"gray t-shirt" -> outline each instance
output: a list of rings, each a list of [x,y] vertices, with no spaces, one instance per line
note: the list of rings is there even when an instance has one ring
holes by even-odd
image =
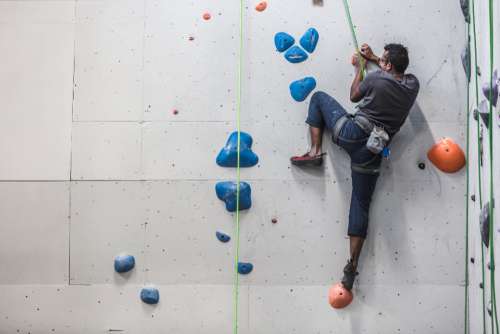
[[[419,81],[413,74],[406,74],[401,81],[395,79],[393,75],[387,72],[380,70],[372,72],[368,73],[360,85],[360,91],[363,97],[362,101],[357,106],[358,112],[365,116],[374,123],[385,128],[390,135],[394,135],[400,129],[407,117],[411,108],[415,101],[419,90]]]

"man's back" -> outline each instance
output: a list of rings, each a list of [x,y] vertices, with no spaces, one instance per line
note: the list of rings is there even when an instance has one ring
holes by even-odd
[[[382,125],[390,135],[397,133],[406,119],[411,108],[414,103],[419,90],[419,83],[417,78],[411,74],[404,75],[401,81],[397,80],[392,74],[379,70],[368,74],[361,83],[360,89],[363,99],[358,105],[359,112],[378,125]]]

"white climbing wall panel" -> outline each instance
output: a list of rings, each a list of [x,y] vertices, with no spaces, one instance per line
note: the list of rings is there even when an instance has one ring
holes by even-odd
[[[475,7],[476,19],[477,71],[472,70],[472,77],[470,89],[471,122],[470,179],[470,195],[475,197],[473,201],[469,196],[469,227],[470,231],[469,242],[469,253],[470,293],[469,297],[470,327],[470,333],[494,332],[493,326],[495,322],[492,291],[490,248],[493,248],[495,257],[498,262],[500,243],[498,223],[500,218],[498,211],[499,170],[498,165],[500,154],[498,147],[500,140],[500,107],[493,107],[493,124],[488,128],[482,120],[474,120],[472,112],[477,106],[477,102],[482,103],[487,99],[481,88],[483,84],[489,85],[490,79],[490,65],[492,60],[494,69],[500,69],[500,50],[496,41],[493,46],[494,59],[490,59],[489,30],[489,17],[488,2],[477,2]],[[490,201],[490,180],[493,180],[494,197],[497,203],[493,213],[493,220],[496,225],[493,229],[493,235],[494,245],[489,248],[482,246],[481,236],[479,226],[479,218],[482,207]],[[500,7],[496,3],[493,10],[495,20],[493,24],[494,34],[494,40],[498,41],[500,30]],[[479,98],[476,103],[475,83],[476,73],[479,90]],[[493,144],[493,156],[490,155],[489,137],[490,131]],[[497,270],[495,277],[496,285],[500,284]],[[492,157],[494,169],[490,170],[490,163]],[[474,53],[472,53],[472,63],[474,66]],[[473,33],[471,29],[472,42],[474,42]],[[478,138],[482,136],[482,141]]]
[[[102,333],[117,329],[125,333],[231,333],[233,314],[233,262],[235,242],[220,244],[214,236],[218,229],[233,236],[234,217],[215,196],[215,182],[235,179],[235,170],[216,166],[215,159],[230,133],[235,130],[239,28],[239,0],[111,0],[41,1],[0,1],[0,110],[0,264],[0,333]],[[426,333],[455,334],[464,331],[464,219],[465,170],[446,176],[425,159],[427,150],[437,140],[447,135],[465,147],[466,85],[460,58],[465,39],[464,24],[458,1],[381,0],[352,2],[351,9],[360,42],[369,42],[379,54],[385,42],[400,42],[410,47],[411,71],[420,79],[421,91],[406,125],[393,142],[391,159],[384,163],[372,208],[369,235],[363,254],[354,302],[345,310],[334,311],[327,302],[328,287],[339,279],[348,254],[346,227],[350,195],[350,173],[347,155],[324,138],[327,157],[324,168],[316,171],[291,168],[288,159],[307,147],[307,129],[304,123],[309,100],[298,104],[289,96],[289,82],[308,76],[316,77],[318,90],[327,91],[352,110],[348,95],[353,70],[349,62],[353,47],[341,0],[324,0],[324,7],[313,6],[312,1],[270,1],[265,12],[253,10],[258,1],[245,0],[242,114],[242,130],[252,135],[259,165],[242,171],[241,178],[252,186],[252,208],[241,215],[241,261],[254,263],[254,272],[240,279],[240,333]],[[317,49],[304,64],[290,64],[274,49],[273,36],[283,30],[297,38],[312,26],[321,34]],[[133,272],[122,277],[113,272],[113,257],[122,251],[134,254],[137,264]],[[142,285],[152,283],[160,289],[160,303],[155,307],[143,304],[138,297]],[[204,11],[212,13],[212,20],[202,20]],[[419,170],[417,163],[426,162],[426,170]]]

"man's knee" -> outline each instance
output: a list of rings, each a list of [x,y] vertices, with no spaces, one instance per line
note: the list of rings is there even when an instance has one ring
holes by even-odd
[[[327,96],[329,96],[328,94],[322,91],[317,91],[312,95],[311,100],[315,100],[313,101],[319,100]]]

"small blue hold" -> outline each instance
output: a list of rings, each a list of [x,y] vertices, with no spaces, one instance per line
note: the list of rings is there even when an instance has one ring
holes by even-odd
[[[147,286],[149,287],[145,287],[141,290],[140,297],[143,302],[147,304],[156,304],[159,302],[159,298],[160,298],[158,289],[152,286]]]
[[[275,35],[274,40],[277,51],[282,52],[286,51],[289,48],[295,43],[295,39],[290,35],[284,32],[279,32]]]
[[[217,230],[216,235],[217,238],[220,242],[225,243],[229,242],[231,238],[230,237],[230,236],[224,233],[220,232],[219,233]]]
[[[253,265],[250,263],[248,263],[238,262],[238,273],[244,275],[246,275],[253,271]]]
[[[490,88],[490,82],[485,82],[482,87],[482,89],[483,93],[488,100],[489,100],[492,105],[496,107],[497,102],[499,93],[498,84],[498,74],[496,69],[493,74],[492,82],[492,86]]]
[[[298,46],[294,46],[288,50],[285,54],[285,57],[289,62],[294,63],[299,63],[305,61],[308,57],[307,53]]]
[[[304,34],[301,38],[300,40],[300,44],[304,49],[310,53],[313,53],[317,45],[319,39],[319,35],[318,31],[314,28],[309,28]]]
[[[307,97],[314,89],[316,86],[316,80],[312,77],[308,77],[292,82],[289,87],[292,98],[297,101],[300,102],[304,101]]]
[[[119,255],[115,257],[114,264],[114,268],[116,272],[120,273],[124,273],[129,271],[133,269],[135,265],[135,260],[134,256],[130,255]]]
[[[215,188],[217,196],[220,200],[224,201],[226,205],[226,209],[230,212],[236,212],[236,182],[228,181],[217,183]],[[245,182],[240,182],[239,210],[245,210],[251,208],[251,189],[249,184]]]
[[[224,148],[221,150],[216,159],[216,163],[220,166],[225,167],[237,167],[237,152],[238,132],[233,132],[229,137]],[[251,149],[253,141],[251,136],[244,132],[240,132],[240,167],[251,167],[256,165],[259,161],[258,157]]]

